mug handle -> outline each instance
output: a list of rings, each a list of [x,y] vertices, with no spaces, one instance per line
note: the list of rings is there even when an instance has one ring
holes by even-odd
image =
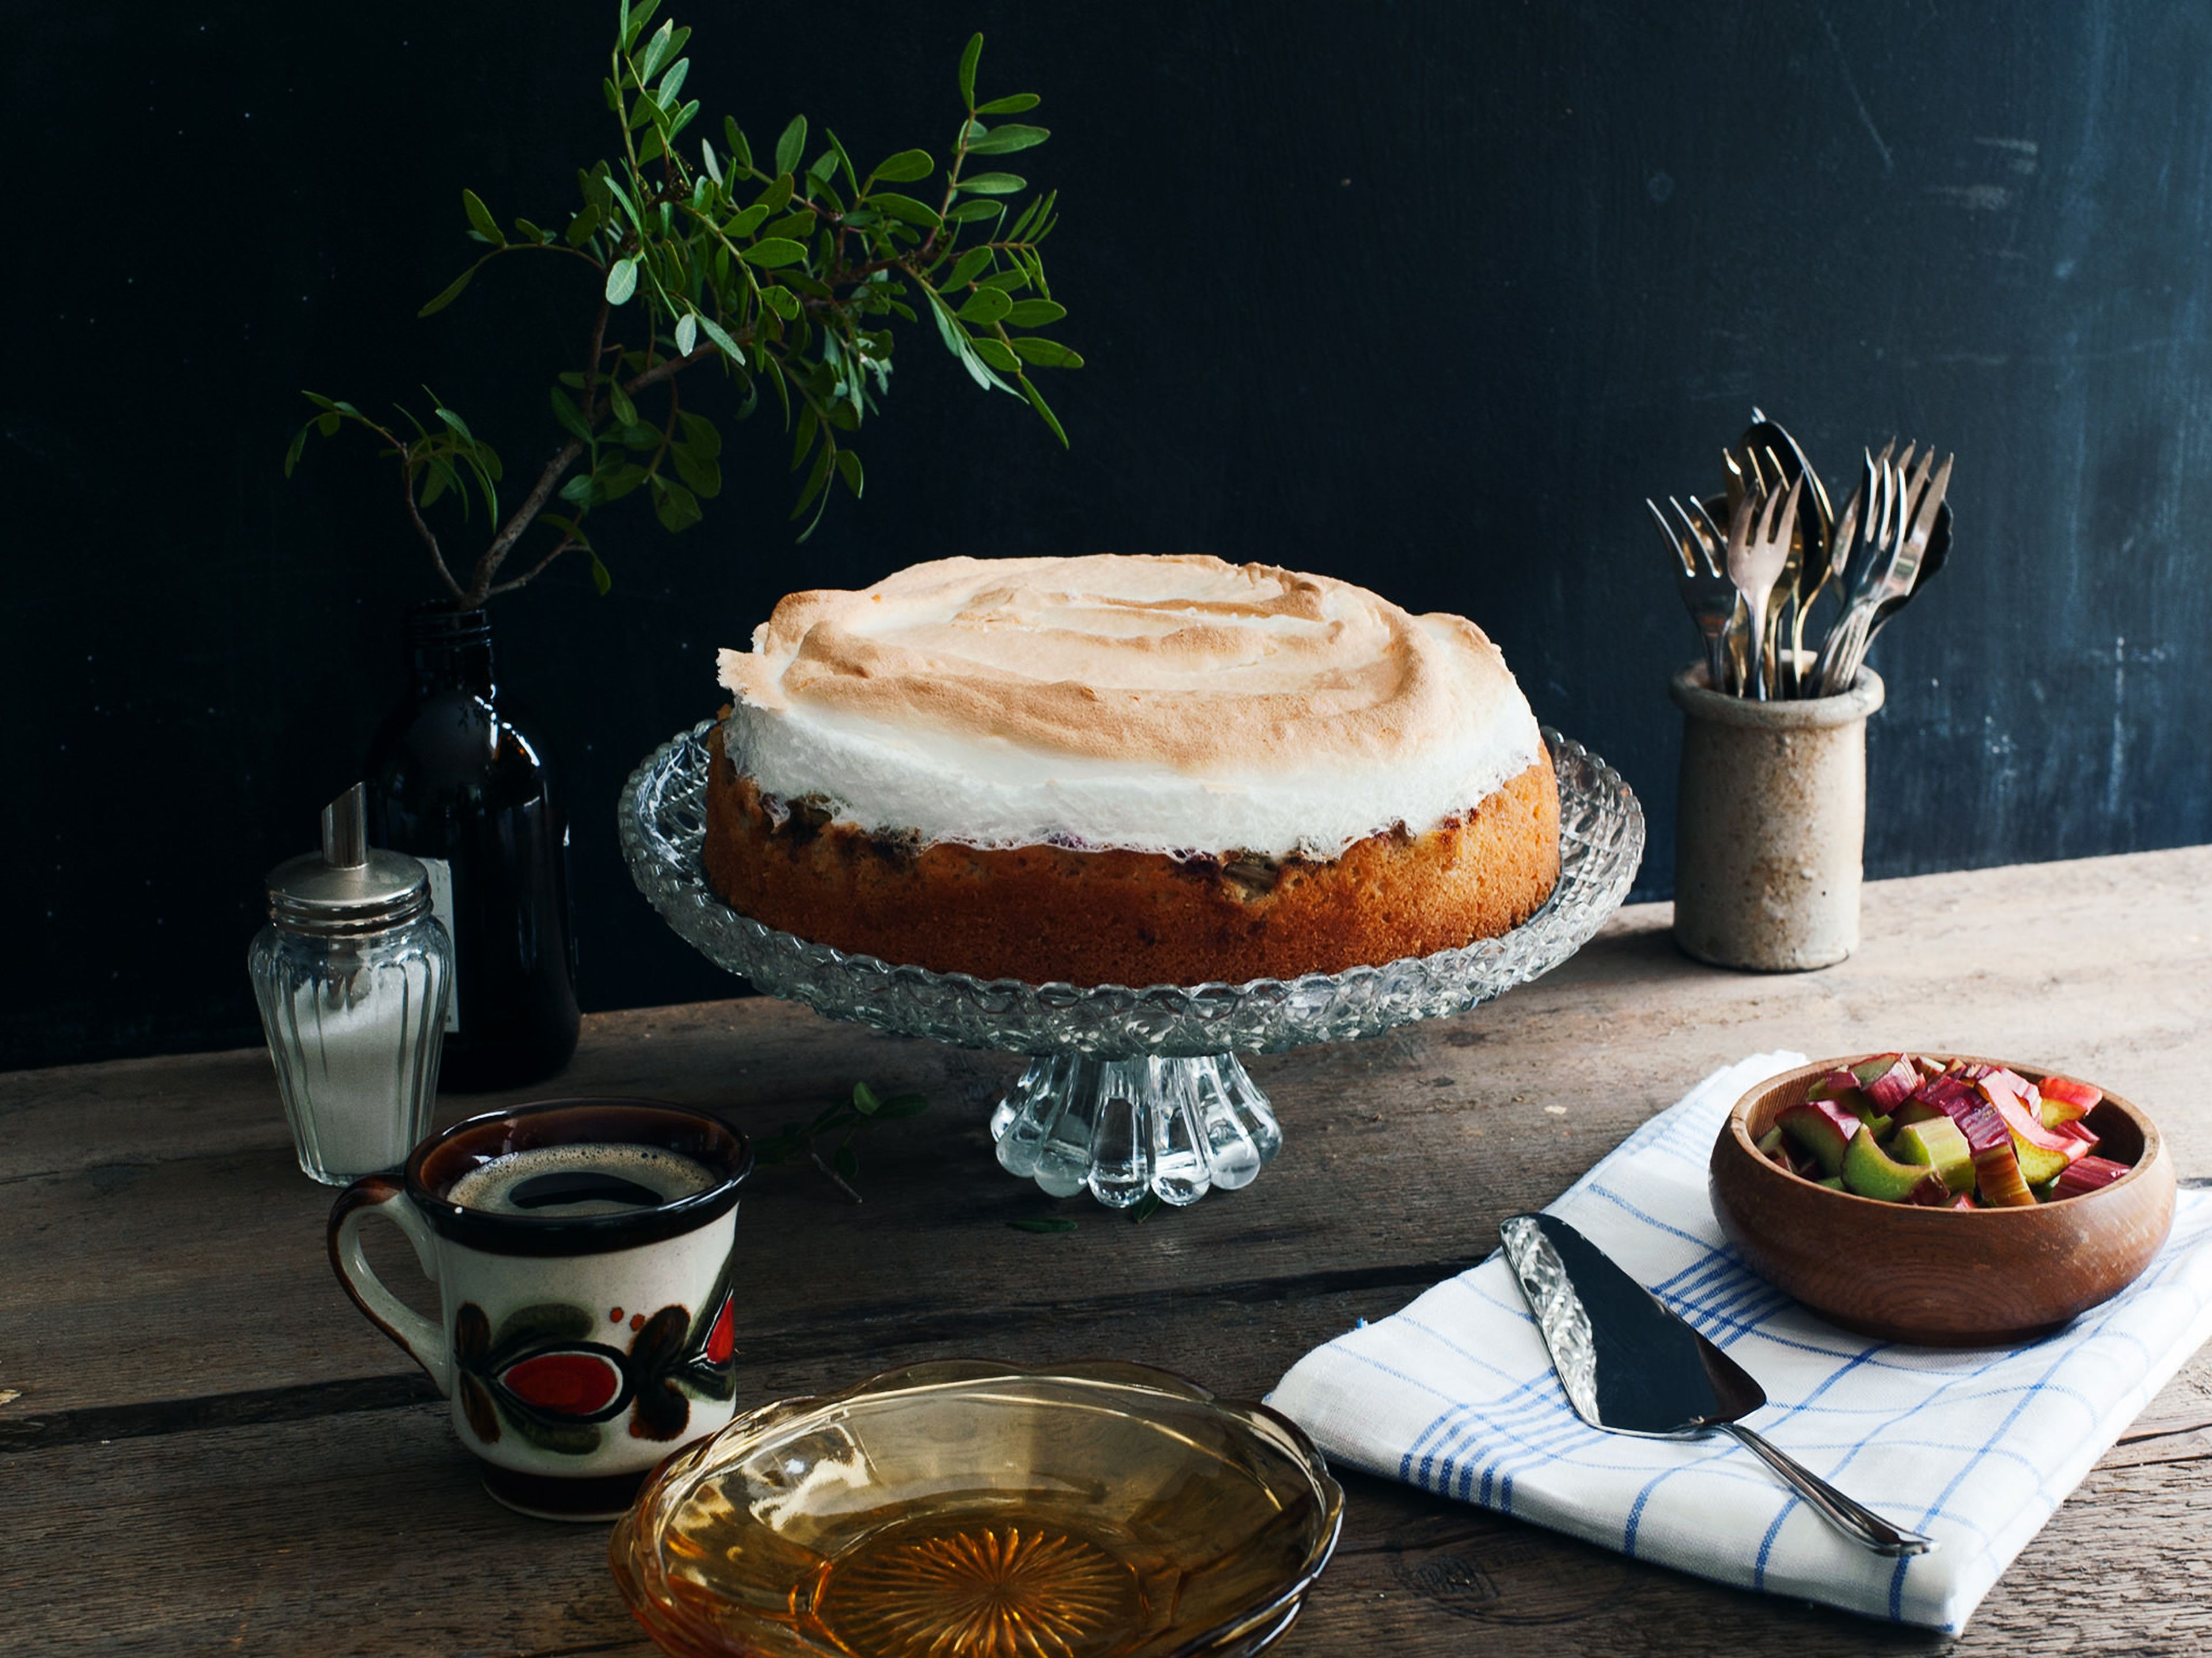
[[[343,1289],[363,1314],[423,1368],[441,1394],[450,1394],[450,1347],[441,1327],[401,1302],[378,1278],[361,1248],[360,1229],[369,1218],[380,1214],[393,1222],[408,1238],[428,1277],[435,1257],[436,1240],[428,1224],[406,1198],[404,1185],[386,1175],[369,1175],[355,1181],[335,1201],[328,1224],[328,1252],[331,1266]]]

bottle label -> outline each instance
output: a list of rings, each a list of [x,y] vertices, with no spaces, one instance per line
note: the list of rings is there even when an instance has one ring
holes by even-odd
[[[458,968],[459,949],[455,931],[450,863],[446,859],[424,856],[418,859],[428,872],[434,914],[444,927],[453,944],[453,965],[449,976],[449,988],[444,1027],[447,1035],[459,1030]]]

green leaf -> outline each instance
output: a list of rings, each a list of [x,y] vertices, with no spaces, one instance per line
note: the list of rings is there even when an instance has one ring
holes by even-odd
[[[969,155],[999,155],[1025,149],[1044,143],[1050,136],[1048,129],[1016,124],[1006,124],[992,130],[982,137],[970,142],[967,148]]]
[[[630,462],[621,462],[594,477],[608,501],[622,499],[647,481],[648,475],[645,468]]]
[[[592,504],[599,493],[596,478],[590,476],[580,476],[570,479],[558,491],[560,498],[571,503],[581,506]]]
[[[452,430],[465,440],[474,443],[472,433],[459,416],[448,409],[435,404],[434,393],[434,413]]]
[[[1013,349],[1028,363],[1039,367],[1074,368],[1083,366],[1083,360],[1079,355],[1060,342],[1040,337],[1022,337],[1012,340]]]
[[[985,173],[961,179],[957,186],[960,191],[975,195],[1000,196],[1017,194],[1029,187],[1026,179],[1016,175],[1002,173]]]
[[[468,287],[476,273],[477,266],[472,264],[440,293],[418,310],[418,319],[428,316],[446,307]]]
[[[518,217],[514,222],[516,231],[526,241],[542,244],[550,239],[550,234],[526,218]]]
[[[837,169],[838,160],[836,149],[824,149],[808,167],[808,176],[818,181],[826,182],[833,178]]]
[[[737,214],[723,228],[724,234],[732,240],[741,240],[753,234],[766,219],[770,210],[766,202],[758,202]]]
[[[795,471],[804,464],[813,445],[819,428],[819,416],[814,405],[810,403],[802,409],[796,430],[791,470]]]
[[[824,443],[819,449],[807,480],[789,517],[793,521],[800,517],[822,492],[830,473],[835,451],[830,444]]]
[[[751,152],[749,141],[732,117],[726,117],[724,130],[726,147],[738,171],[750,173],[752,165]]]
[[[994,257],[993,250],[987,246],[973,248],[963,254],[941,284],[942,289],[951,290],[965,287],[989,267]]]
[[[803,154],[808,127],[806,118],[803,114],[795,116],[779,137],[775,152],[775,169],[779,175],[795,174]]]
[[[619,306],[626,302],[635,292],[637,283],[637,262],[635,255],[619,259],[609,270],[605,285],[605,297],[610,305]]]
[[[977,288],[955,313],[962,321],[981,326],[996,322],[1006,316],[1012,308],[1012,301],[1002,289],[993,288]]]
[[[696,118],[701,106],[701,100],[692,100],[684,105],[676,113],[666,131],[666,137],[672,140],[684,131]]]
[[[881,1102],[866,1082],[856,1082],[852,1091],[852,1102],[863,1116],[872,1116],[878,1110]]]
[[[934,229],[942,222],[936,211],[917,200],[897,192],[873,192],[868,199],[878,210],[893,217]]]
[[[877,1114],[878,1121],[902,1120],[923,1114],[928,1109],[928,1102],[925,1096],[909,1093],[896,1096],[883,1102]]]
[[[446,492],[454,476],[443,462],[434,461],[429,467],[429,478],[420,496],[418,505],[421,508],[428,508]]]
[[[999,288],[1012,293],[1029,285],[1029,276],[1025,270],[1017,269],[998,272],[981,280],[978,286]]]
[[[608,392],[611,410],[617,424],[624,428],[641,425],[633,403],[623,387],[611,380],[608,384]]]
[[[463,193],[465,210],[471,225],[483,239],[496,246],[503,247],[507,245],[506,237],[483,203],[472,191],[465,188]]]
[[[685,410],[678,418],[684,434],[684,447],[703,460],[714,459],[721,452],[722,441],[718,428],[706,416]]]
[[[1004,203],[988,200],[978,199],[959,203],[950,210],[944,217],[949,222],[969,222],[1000,215],[1004,212]]]
[[[983,43],[983,35],[977,32],[967,44],[959,62],[958,76],[960,90],[964,106],[971,110],[975,107],[975,77]]]
[[[1042,327],[1063,319],[1067,313],[1066,307],[1051,300],[1030,299],[1014,303],[1004,319],[1012,326],[1028,328]]]
[[[655,89],[656,99],[663,106],[674,106],[689,70],[690,60],[686,58],[677,60],[663,76]]]
[[[715,186],[719,188],[724,186],[725,180],[711,143],[702,138],[701,142],[702,161],[705,170]]]
[[[741,365],[745,361],[743,351],[731,336],[714,319],[701,314],[698,319],[701,328],[713,342],[733,364]]]
[[[836,464],[840,475],[856,500],[862,496],[864,486],[864,476],[861,464],[858,455],[849,450],[842,450],[838,452]]]
[[[674,332],[675,343],[679,355],[689,357],[696,349],[698,332],[698,321],[695,313],[686,313],[677,324]]]
[[[587,550],[591,577],[596,590],[602,598],[610,592],[612,585],[611,575],[596,552]]]
[[[803,243],[786,238],[766,238],[743,251],[743,257],[747,263],[758,266],[770,268],[788,265],[803,261],[806,256],[806,248]]]
[[[1037,94],[1024,93],[1003,97],[979,106],[975,112],[979,115],[1008,114],[1023,112],[1037,106],[1041,100]]]
[[[871,176],[874,179],[887,182],[907,182],[927,177],[934,169],[934,161],[927,150],[914,149],[897,153],[878,164]]]
[[[702,515],[696,496],[684,486],[656,478],[654,482],[655,513],[662,525],[672,532],[678,532],[701,521]]]
[[[711,459],[702,459],[689,450],[672,450],[672,455],[679,477],[701,498],[712,498],[719,494],[721,485],[721,475],[718,463]]]
[[[308,425],[303,425],[288,446],[283,463],[283,477],[289,478],[302,455],[309,428]]]
[[[584,419],[584,413],[575,406],[575,399],[556,386],[553,388],[553,418],[562,422],[562,429],[574,438],[580,438],[586,443],[591,443],[591,426]]]
[[[1141,1224],[1163,1207],[1163,1200],[1157,1192],[1147,1190],[1127,1212],[1131,1224]]]
[[[660,3],[660,0],[641,0],[630,8],[624,27],[622,45],[626,49],[631,46]]]
[[[570,221],[564,233],[564,240],[570,247],[581,247],[597,230],[601,221],[598,206],[588,203]]]
[[[989,367],[1005,373],[1018,373],[1020,366],[1019,361],[1006,343],[994,337],[978,337],[972,339],[972,349]]]
[[[793,197],[795,185],[792,174],[787,170],[777,176],[757,199],[758,203],[764,206],[768,214],[781,213]]]
[[[647,43],[636,64],[636,73],[641,84],[652,81],[659,66],[672,53],[674,26],[672,19],[663,23]]]
[[[592,544],[578,523],[571,519],[550,513],[541,513],[540,521],[562,531],[578,546],[589,550]]]
[[[779,317],[786,320],[795,320],[799,314],[800,307],[799,299],[787,288],[778,285],[761,288],[760,293],[763,304]]]
[[[1026,1217],[1007,1220],[1006,1225],[1014,1230],[1034,1234],[1063,1234],[1078,1230],[1078,1223],[1071,1218],[1061,1217]]]
[[[1064,448],[1070,446],[1066,434],[1061,424],[1035,386],[1026,376],[1018,376],[1018,382],[1023,394],[1061,442]]]

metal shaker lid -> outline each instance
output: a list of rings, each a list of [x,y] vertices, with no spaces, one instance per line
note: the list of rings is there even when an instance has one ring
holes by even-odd
[[[418,860],[405,854],[366,846],[365,786],[357,782],[323,811],[322,851],[287,860],[267,876],[270,921],[284,931],[312,937],[358,937],[387,931],[413,920],[429,911],[431,902],[427,871]]]

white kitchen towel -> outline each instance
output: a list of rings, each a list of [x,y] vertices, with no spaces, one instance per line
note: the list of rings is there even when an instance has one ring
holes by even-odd
[[[1573,1415],[1519,1288],[1501,1254],[1429,1291],[1396,1315],[1351,1331],[1299,1360],[1270,1397],[1335,1460],[1724,1583],[1825,1602],[1875,1618],[1955,1631],[2093,1464],[2212,1331],[2212,1200],[2185,1190],[2168,1243],[2134,1285],[2054,1336],[2016,1350],[1941,1350],[1875,1341],[1830,1327],[1747,1270],[1723,1241],[1706,1193],[1710,1147],[1735,1100],[1757,1083],[1805,1061],[1796,1054],[1768,1053],[1720,1071],[1645,1124],[1550,1206],[1745,1367],[1771,1400],[1747,1421],[1801,1463],[1899,1524],[1931,1534],[1939,1546],[1910,1560],[1881,1559],[1837,1534],[1748,1451],[1724,1435],[1690,1441],[1642,1440],[1591,1430]]]

